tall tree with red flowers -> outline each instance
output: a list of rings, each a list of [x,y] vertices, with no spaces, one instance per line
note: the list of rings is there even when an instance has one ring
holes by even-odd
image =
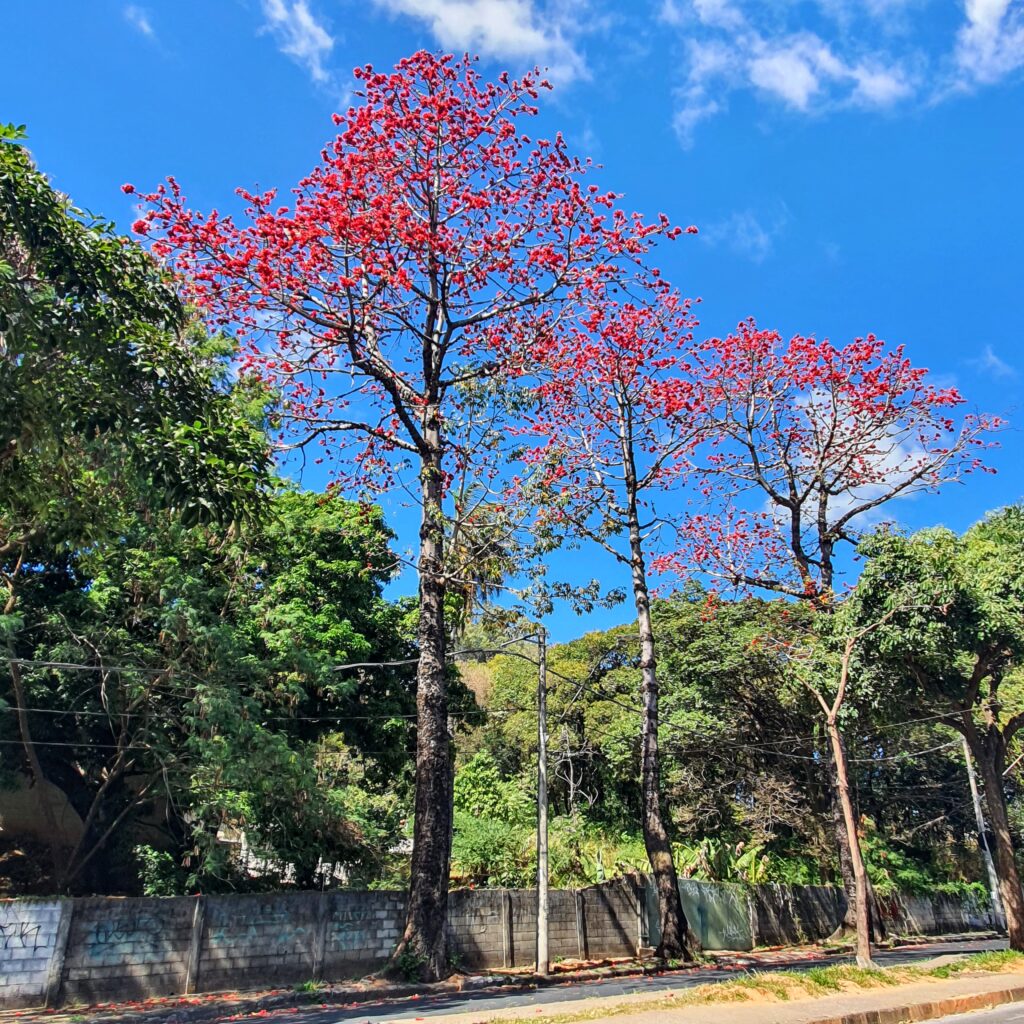
[[[562,138],[532,140],[523,130],[546,83],[536,73],[484,83],[470,60],[418,52],[386,74],[360,68],[358,102],[334,120],[340,132],[321,152],[319,161],[283,204],[275,192],[239,192],[246,205],[241,224],[225,214],[192,211],[173,178],[146,198],[150,207],[135,227],[155,239],[153,246],[187,281],[191,296],[213,321],[243,336],[247,367],[279,389],[284,444],[320,444],[331,459],[335,483],[374,489],[401,483],[417,493],[422,512],[419,535],[418,714],[414,840],[407,925],[394,956],[418,962],[423,980],[447,975],[446,912],[451,838],[452,758],[447,719],[445,599],[452,573],[446,558],[454,505],[449,483],[469,459],[479,461],[484,479],[499,460],[492,394],[528,367],[536,343],[564,332],[569,312],[641,259],[653,234],[673,232],[664,219],[653,225],[616,208],[617,197],[585,182],[589,164],[571,156]]]
[[[759,329],[751,319],[727,337],[708,340],[694,353],[708,444],[694,471],[709,508],[686,517],[678,550],[656,566],[690,573],[696,568],[733,586],[771,591],[809,602],[818,612],[831,613],[836,599],[837,552],[858,542],[858,524],[891,501],[951,484],[982,467],[988,434],[1000,424],[992,417],[956,414],[965,401],[956,388],[933,385],[926,370],[912,365],[901,346],[891,351],[872,334],[838,349],[828,341],[797,335],[785,343],[777,331]],[[833,764],[832,814],[844,884],[849,897],[846,930],[855,928],[855,873],[845,821],[838,796],[843,764]],[[882,923],[876,913],[871,922],[877,933]]]
[[[697,470],[709,512],[696,511],[686,521],[683,569],[693,565],[731,585],[771,591],[811,602],[819,610],[829,610],[836,595],[836,550],[858,543],[858,524],[890,501],[954,483],[982,466],[987,434],[1000,424],[992,417],[956,414],[965,401],[956,388],[935,386],[925,369],[913,366],[900,346],[888,352],[883,341],[870,334],[838,349],[828,341],[797,335],[785,343],[777,331],[760,329],[749,319],[732,334],[704,342],[694,355],[709,441]]]
[[[631,297],[643,288],[641,300],[596,302],[576,329],[544,346],[539,353],[541,382],[537,388],[538,409],[527,430],[541,441],[526,455],[539,496],[543,530],[586,539],[603,547],[629,574],[640,644],[641,704],[640,749],[644,840],[659,903],[660,935],[658,957],[692,959],[660,790],[659,751],[659,691],[656,644],[651,619],[648,559],[666,525],[666,510],[655,508],[657,496],[675,488],[694,440],[699,398],[687,375],[686,357],[695,323],[689,303],[654,276],[628,288]]]

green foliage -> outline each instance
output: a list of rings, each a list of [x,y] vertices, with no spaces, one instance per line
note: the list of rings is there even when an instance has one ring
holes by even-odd
[[[379,877],[402,833],[414,704],[411,671],[401,667],[368,673],[335,671],[335,666],[353,661],[404,660],[411,650],[400,632],[401,611],[380,596],[393,560],[379,509],[285,489],[273,499],[267,520],[244,535],[222,536],[203,526],[186,527],[166,514],[122,509],[117,538],[76,552],[44,550],[19,583],[21,625],[14,641],[19,655],[30,661],[90,665],[89,671],[29,666],[24,676],[33,732],[45,773],[92,823],[82,849],[71,859],[80,887],[124,886],[132,875],[96,854],[110,828],[123,833],[158,807],[171,824],[168,848],[183,871],[168,873],[165,857],[142,856],[142,884],[186,891],[320,883],[337,867],[355,881]],[[239,862],[238,838],[244,836],[249,860],[261,864],[256,882]],[[5,738],[15,739],[12,716],[2,716]],[[47,710],[75,709],[73,714],[51,715]]]
[[[137,860],[142,895],[150,897],[165,897],[179,895],[186,891],[187,881],[187,874],[176,862],[175,858],[170,851],[156,849],[150,845],[141,844],[134,847],[133,852]]]
[[[926,530],[909,537],[884,531],[867,538],[861,547],[868,561],[849,610],[860,623],[890,618],[870,635],[863,661],[897,676],[907,687],[914,687],[933,699],[990,706],[999,690],[999,712],[1009,717],[1024,705],[1021,667],[1024,662],[1024,506],[1011,506],[987,517],[960,537],[945,529]],[[971,683],[976,672],[981,688]]]
[[[148,501],[171,508],[186,522],[229,522],[257,515],[262,503],[270,450],[261,428],[262,408],[241,408],[236,393],[223,386],[223,344],[218,350],[189,320],[169,278],[141,247],[117,235],[111,224],[79,211],[35,168],[18,131],[8,128],[0,137],[0,555],[19,552],[40,536],[74,545],[96,539],[112,526],[108,518],[124,491],[145,492]]]
[[[678,873],[702,880],[748,883],[824,884],[839,879],[820,712],[792,670],[788,644],[805,647],[821,623],[808,609],[781,601],[722,601],[694,588],[653,605],[661,689],[661,779],[673,825]],[[633,627],[627,625],[550,648],[551,850],[553,877],[576,886],[647,866],[637,828],[641,807],[638,780],[638,647]],[[877,827],[878,847],[868,849],[869,868],[883,892],[895,885],[921,891],[944,882],[960,887],[981,872],[976,846],[963,837],[973,831],[961,756],[941,721],[926,719],[881,677],[856,690],[845,719],[860,810]],[[517,657],[498,656],[473,672],[492,714],[464,749],[488,754],[487,761],[470,759],[458,769],[456,785],[481,793],[474,804],[493,816],[496,800],[508,801],[509,787],[518,787],[529,809],[525,817],[505,816],[532,828],[532,798],[536,762],[535,669]],[[486,835],[503,849],[488,856],[480,837],[475,885],[490,877],[532,876],[532,867],[521,854],[525,835],[492,829]]]
[[[477,818],[487,818],[518,825],[525,825],[535,815],[535,807],[524,788],[524,780],[516,779],[506,780],[501,777],[498,765],[493,755],[487,750],[477,752],[468,762],[459,767],[454,782],[454,809]]]
[[[411,982],[420,980],[427,959],[424,955],[406,949],[392,960],[392,966],[404,980]]]
[[[520,825],[494,818],[480,817],[465,811],[455,811],[452,851],[452,878],[465,884],[512,887],[525,887],[535,876],[535,860],[532,851],[535,833]]]
[[[936,874],[935,865],[926,858],[915,856],[908,850],[894,843],[879,831],[875,822],[868,818],[862,818],[861,847],[870,878],[876,892],[882,895],[901,893],[927,894],[942,889],[944,883]],[[969,891],[974,893],[974,887],[965,883],[946,882],[944,890],[950,894],[963,895]],[[984,894],[984,886],[978,886],[979,893]],[[987,902],[987,896],[983,896],[983,902]]]

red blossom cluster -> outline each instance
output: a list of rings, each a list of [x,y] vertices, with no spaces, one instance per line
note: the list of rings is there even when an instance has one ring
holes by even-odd
[[[568,311],[587,304],[643,259],[654,237],[680,234],[663,215],[652,223],[618,208],[618,196],[586,181],[592,165],[571,155],[562,136],[535,139],[525,132],[540,91],[549,86],[537,73],[485,83],[470,60],[418,52],[383,74],[365,66],[355,72],[361,87],[354,105],[334,118],[339,134],[322,149],[319,162],[282,203],[276,191],[237,191],[245,205],[242,216],[193,210],[174,179],[141,197],[149,207],[135,226],[187,284],[190,298],[214,322],[244,340],[244,370],[257,374],[280,392],[287,441],[315,439],[326,448],[355,433],[365,453],[334,467],[341,479],[377,486],[389,484],[399,453],[422,453],[424,409],[440,405],[443,429],[457,450],[456,422],[443,414],[447,395],[468,383],[518,376],[527,370],[537,345],[559,343]]]
[[[697,569],[740,587],[759,587],[821,603],[830,602],[835,581],[835,548],[856,540],[864,518],[895,498],[940,487],[983,467],[982,456],[1000,422],[994,417],[955,414],[965,401],[956,388],[935,386],[925,368],[913,366],[900,346],[890,350],[872,334],[838,348],[828,341],[797,335],[785,342],[777,331],[759,329],[752,319],[724,338],[712,338],[699,346],[692,357],[705,411],[704,447],[694,472],[708,509],[686,517],[680,550],[658,568],[690,573]]]

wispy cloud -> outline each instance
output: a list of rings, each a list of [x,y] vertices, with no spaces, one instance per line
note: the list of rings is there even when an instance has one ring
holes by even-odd
[[[575,42],[576,35],[584,30],[585,4],[544,3],[533,0],[374,0],[377,6],[392,14],[412,17],[425,24],[441,46],[457,51],[472,51],[487,57],[524,64],[534,62],[548,69],[550,76],[563,84],[588,76],[586,63]]]
[[[752,93],[767,107],[774,106],[793,113],[820,116],[838,109],[889,110],[911,103],[935,103],[955,92],[977,89],[1024,70],[1024,0],[961,0],[959,24],[924,17],[923,9],[935,0],[816,0],[817,17],[808,17],[808,5],[792,3],[767,4],[756,0],[660,0],[658,16],[662,25],[679,33],[685,57],[676,91],[675,125],[683,143],[690,145],[701,122],[728,111],[730,96],[740,92]]]
[[[279,49],[306,70],[315,83],[325,84],[331,80],[325,64],[336,42],[327,29],[316,17],[305,0],[263,0],[262,4],[266,28],[270,30],[276,38]]]
[[[146,37],[155,41],[157,37],[147,10],[134,4],[128,4],[123,11],[124,17],[136,30]]]
[[[780,204],[777,210],[767,216],[759,216],[752,210],[737,211],[726,218],[702,227],[700,236],[706,244],[716,247],[725,247],[737,254],[756,263],[761,263],[774,253],[776,240],[784,233],[789,221],[789,211],[785,204]]]
[[[1017,378],[1018,372],[1016,368],[1001,358],[994,350],[991,344],[986,344],[979,357],[970,361],[972,366],[980,372],[1005,380]]]
[[[988,84],[999,80],[1024,66],[1024,5],[1014,0],[965,0],[965,22],[958,33],[955,57],[963,85]]]

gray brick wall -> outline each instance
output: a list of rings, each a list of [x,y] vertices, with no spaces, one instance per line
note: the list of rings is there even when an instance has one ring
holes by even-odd
[[[404,892],[340,892],[146,899],[95,898],[57,901],[0,901],[0,1007],[40,1005],[49,994],[65,1003],[102,1002],[177,994],[293,985],[315,978],[337,980],[369,973],[389,956],[404,927]],[[842,891],[823,887],[727,886],[684,880],[680,885],[690,923],[709,948],[750,949],[752,944],[807,941],[825,937],[840,919],[844,905]],[[636,880],[620,879],[578,891],[550,892],[550,951],[553,958],[631,956],[643,939],[657,943],[657,914],[650,886],[646,888],[646,906],[638,906]],[[536,939],[536,893],[532,890],[464,890],[449,895],[449,927],[452,951],[467,969],[528,965],[534,960]],[[883,912],[895,930],[937,934],[989,926],[988,913],[973,904],[937,894],[931,897],[897,897],[883,901]]]
[[[323,967],[319,972],[323,978],[341,977],[370,970],[388,957],[400,938],[405,922],[405,894],[397,892],[374,891],[370,892],[348,892],[327,894],[325,910]]]
[[[590,887],[579,891],[582,908],[581,916],[583,926],[585,954],[590,957],[635,955],[640,941],[640,929],[637,886],[631,878],[622,878],[597,886]]]
[[[43,1002],[46,994],[51,962],[54,956],[62,909],[61,901],[24,901],[2,900],[0,904],[0,1005],[35,1005]]]
[[[118,898],[96,897],[75,900],[63,972],[63,999],[68,1002],[93,1002],[113,999],[137,999],[174,994],[184,991],[195,899],[190,897],[166,898]]]
[[[461,890],[450,893],[448,915],[451,950],[460,963],[467,966],[499,967],[511,964],[508,948],[508,927],[507,906],[509,895],[506,890]]]
[[[323,898],[318,892],[251,896],[209,897],[207,904],[198,973],[199,988],[212,991],[241,987],[289,985],[312,978],[318,904]]]

